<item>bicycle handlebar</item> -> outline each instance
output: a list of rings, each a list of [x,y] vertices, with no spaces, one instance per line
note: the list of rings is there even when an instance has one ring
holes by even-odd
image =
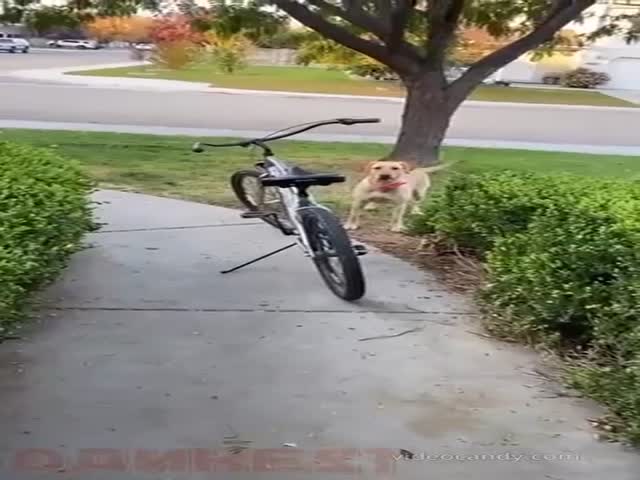
[[[281,139],[296,135],[321,126],[336,124],[351,126],[351,125],[369,123],[380,123],[380,118],[339,118],[330,120],[316,122],[302,127],[291,132],[287,132],[277,135],[268,135],[265,137],[224,144],[217,144],[198,142],[193,145],[192,150],[195,153],[202,153],[204,150],[203,146],[218,148],[219,147],[248,147],[252,145],[256,145],[262,147],[265,151],[269,151],[268,147],[264,144],[267,142]]]

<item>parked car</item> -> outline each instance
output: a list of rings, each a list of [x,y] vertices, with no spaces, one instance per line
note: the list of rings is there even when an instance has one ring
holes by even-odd
[[[95,50],[101,48],[101,45],[97,42],[93,40],[66,39],[65,39],[59,40],[53,40],[48,42],[48,46],[56,48],[71,48],[83,50],[87,50],[90,49]]]
[[[20,38],[0,38],[0,51],[3,51],[11,53],[15,53],[20,52],[24,54],[28,53],[30,49],[30,45],[28,41],[24,39]]]
[[[149,43],[136,43],[132,46],[137,50],[146,51],[150,51],[154,50],[155,46],[153,44]]]

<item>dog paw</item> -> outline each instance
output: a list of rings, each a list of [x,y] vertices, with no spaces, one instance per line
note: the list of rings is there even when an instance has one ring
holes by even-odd
[[[368,203],[364,208],[364,210],[369,211],[373,211],[377,210],[378,205],[372,202],[373,203]]]
[[[390,231],[398,233],[401,233],[406,231],[406,228],[402,225],[395,225],[390,228]]]
[[[350,223],[346,223],[344,226],[345,229],[351,231],[356,230],[360,227],[356,224]]]

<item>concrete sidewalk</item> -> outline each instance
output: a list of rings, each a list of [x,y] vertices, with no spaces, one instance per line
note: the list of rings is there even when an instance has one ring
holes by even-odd
[[[588,401],[557,396],[558,387],[533,374],[538,358],[524,349],[480,337],[473,307],[465,298],[448,292],[433,276],[377,251],[363,259],[370,287],[366,299],[357,305],[341,302],[328,292],[310,263],[295,249],[224,278],[218,271],[283,244],[286,240],[264,225],[241,220],[233,210],[141,195],[104,191],[97,193],[99,218],[108,224],[89,238],[92,247],[78,254],[63,277],[45,293],[43,318],[29,329],[24,340],[0,344],[0,479],[5,480],[37,479],[96,480],[237,478],[242,479],[418,479],[637,480],[640,457],[621,446],[596,441],[586,419],[601,412]],[[414,454],[414,459],[398,459],[402,448]]]
[[[53,122],[8,120],[0,119],[0,128],[98,132],[126,133],[160,135],[192,136],[201,138],[220,137],[255,138],[266,136],[273,132],[262,130],[246,130],[168,127],[157,126],[62,122]],[[611,155],[640,156],[640,147],[617,145],[600,145],[530,142],[452,138],[446,138],[442,145],[461,147],[526,150]],[[304,140],[322,142],[370,143],[393,144],[397,141],[395,136],[306,133],[295,136],[294,140]]]

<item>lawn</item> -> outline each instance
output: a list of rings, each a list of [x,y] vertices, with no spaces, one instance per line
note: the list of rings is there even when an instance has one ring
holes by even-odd
[[[201,154],[193,154],[189,148],[196,139],[189,137],[6,129],[1,132],[3,140],[20,142],[37,146],[51,148],[68,157],[79,161],[83,167],[102,187],[128,190],[175,197],[228,206],[239,206],[228,186],[228,178],[233,171],[251,166],[253,160],[245,149],[220,149]],[[630,179],[640,179],[640,158],[633,157],[451,147],[445,149],[445,161],[456,161],[453,170],[468,173],[492,172],[506,169],[546,173],[565,172],[579,175]],[[349,189],[361,176],[365,165],[371,160],[383,157],[390,147],[376,144],[324,143],[284,141],[273,143],[276,152],[280,157],[294,160],[299,164],[318,171],[337,171],[345,173],[349,179],[348,183],[317,189],[322,199],[343,213],[349,203]],[[436,181],[447,174],[442,173],[436,176]]]
[[[183,70],[170,70],[149,66],[129,67],[73,72],[74,75],[86,75],[116,77],[154,78],[211,83],[214,87],[262,90],[286,91],[396,97],[404,95],[404,89],[396,83],[351,78],[342,71],[307,67],[281,67],[253,66],[232,75],[219,73],[213,66],[199,64]],[[508,88],[497,86],[480,86],[469,99],[487,101],[580,105],[633,107],[634,104],[596,92],[512,87]]]

